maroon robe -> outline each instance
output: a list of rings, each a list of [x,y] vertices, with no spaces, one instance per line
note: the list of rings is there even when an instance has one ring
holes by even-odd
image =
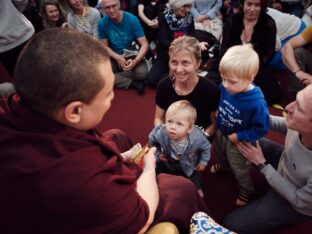
[[[96,136],[94,130],[88,133],[80,131],[34,113],[20,103],[19,97],[15,95],[6,100],[0,101],[0,224],[0,233],[84,233],[88,234],[97,233],[137,233],[146,223],[149,213],[148,206],[135,190],[137,178],[143,172],[138,166],[124,162],[116,146],[112,142],[110,138],[105,139],[105,136]],[[187,227],[192,214],[197,211],[206,209],[191,182],[181,177],[162,175],[157,177],[160,191],[160,202],[156,215],[154,224],[163,221],[171,221],[180,227]]]

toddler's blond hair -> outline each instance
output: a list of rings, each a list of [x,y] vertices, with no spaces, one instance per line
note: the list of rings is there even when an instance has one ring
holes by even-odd
[[[168,115],[174,115],[179,113],[183,113],[187,115],[187,118],[190,124],[190,127],[193,127],[197,117],[197,113],[196,110],[190,102],[186,100],[182,100],[174,102],[170,105],[166,112],[166,119]]]
[[[258,72],[259,68],[259,56],[253,48],[251,44],[245,44],[243,45],[239,45],[231,47],[228,49],[222,58],[219,65],[219,69],[221,76],[230,76],[234,74],[239,78],[246,79],[251,79],[252,81]]]

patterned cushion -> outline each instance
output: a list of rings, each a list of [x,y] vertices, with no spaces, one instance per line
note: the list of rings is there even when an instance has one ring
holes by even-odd
[[[232,232],[223,227],[217,223],[210,217],[205,213],[203,212],[196,212],[192,217],[190,227],[190,234],[222,234],[234,234],[234,232]]]

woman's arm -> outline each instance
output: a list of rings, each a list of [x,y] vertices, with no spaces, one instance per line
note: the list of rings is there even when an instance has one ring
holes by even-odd
[[[145,233],[146,231],[152,223],[154,219],[155,213],[158,206],[159,200],[159,193],[158,186],[156,180],[156,175],[155,166],[156,168],[155,158],[154,153],[155,155],[156,148],[153,147],[144,158],[144,168],[142,173],[137,181],[137,187],[136,189],[140,196],[144,199],[147,204],[149,208],[149,216],[147,221],[145,225],[139,232],[140,233]]]
[[[296,47],[297,48],[306,45],[308,42],[305,41],[303,37],[300,34],[290,39],[286,44],[281,50],[282,55],[282,59],[284,63],[292,73],[293,73],[300,70],[300,66],[298,64],[296,60],[294,51]]]
[[[141,20],[147,25],[154,23],[148,18],[146,16],[144,13],[144,6],[143,4],[139,4],[138,7],[138,14]]]
[[[205,132],[209,134],[209,136],[213,136],[215,133],[217,128],[216,121],[216,112],[214,111],[210,113],[210,117],[211,123],[205,130]]]
[[[154,125],[155,126],[156,126],[164,123],[165,121],[165,110],[160,108],[157,104],[156,106],[155,112]]]

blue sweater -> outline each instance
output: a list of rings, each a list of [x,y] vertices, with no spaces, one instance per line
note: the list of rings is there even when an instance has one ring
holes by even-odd
[[[236,133],[238,138],[240,141],[253,142],[264,136],[268,132],[269,128],[269,117],[268,108],[262,92],[259,87],[255,87],[248,91],[242,93],[234,94],[230,94],[221,83],[221,97],[219,103],[217,119],[217,124],[218,128],[222,133],[226,137],[232,133]]]

